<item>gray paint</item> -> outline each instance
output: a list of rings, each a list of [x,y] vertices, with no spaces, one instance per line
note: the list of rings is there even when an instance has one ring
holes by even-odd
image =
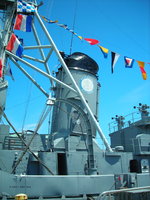
[[[147,105],[140,105],[138,108],[141,113],[141,120],[131,123],[126,128],[118,119],[118,131],[110,134],[113,151],[101,149],[95,140],[96,131],[95,130],[95,125],[92,121],[82,102],[80,96],[62,85],[55,84],[54,96],[56,99],[56,105],[53,110],[53,120],[51,133],[47,135],[41,135],[37,134],[30,146],[30,151],[27,151],[13,173],[12,172],[13,168],[24,151],[25,146],[15,134],[9,134],[9,125],[0,124],[0,199],[12,198],[19,193],[24,193],[28,195],[29,199],[40,199],[44,198],[53,199],[54,195],[58,199],[66,198],[75,199],[88,199],[88,195],[97,198],[103,191],[116,190],[122,188],[130,188],[150,185],[150,150],[149,146],[150,136],[150,119]],[[97,119],[99,97],[99,84],[95,75],[86,70],[81,70],[77,65],[77,68],[70,69],[70,71],[93,113]],[[64,70],[60,68],[56,76],[58,80],[75,88],[70,80],[70,78]],[[5,31],[6,36],[5,40],[7,44],[8,35],[7,31],[11,29],[11,22],[10,15],[6,15],[6,21],[9,21]],[[3,108],[5,106],[6,90],[1,89],[1,97],[0,102]],[[27,145],[30,141],[33,135],[28,133],[21,133]],[[14,7],[13,1],[7,1],[9,11]],[[3,88],[4,81],[0,80],[0,88]],[[139,197],[142,192],[138,191],[135,193]],[[82,85],[82,80],[89,78]],[[137,200],[137,196],[133,196],[133,200]],[[47,168],[51,169],[51,174]],[[125,199],[122,195],[121,200]],[[35,157],[31,152],[34,152]],[[131,199],[126,197],[126,200]],[[93,87],[91,84],[93,81]]]

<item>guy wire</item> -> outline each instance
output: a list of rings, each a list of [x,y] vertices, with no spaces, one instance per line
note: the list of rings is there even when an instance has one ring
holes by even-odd
[[[77,12],[77,0],[76,1],[74,13],[73,26],[72,30],[73,29],[74,30],[76,18]],[[70,49],[70,55],[72,52],[73,39],[74,35],[72,34],[71,38]]]

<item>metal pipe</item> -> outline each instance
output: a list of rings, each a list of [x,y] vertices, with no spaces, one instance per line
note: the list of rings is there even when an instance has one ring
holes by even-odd
[[[26,58],[34,61],[39,62],[44,64],[45,62],[44,61],[30,56],[26,55],[22,55],[23,58]]]
[[[53,51],[52,49],[51,49],[47,56],[45,60],[45,63],[47,63]]]
[[[55,81],[59,84],[62,85],[67,88],[76,93],[77,93],[77,91],[71,87],[60,81],[49,74],[48,74],[40,69],[31,64],[17,56],[6,50],[7,51],[5,51],[7,55],[11,56],[25,64],[35,70],[47,77]]]
[[[25,46],[24,48],[25,50],[30,49],[38,49],[47,48],[51,48],[53,46],[49,45],[41,45],[37,46]]]
[[[101,129],[91,110],[84,97],[78,86],[73,77],[71,73],[66,65],[59,52],[57,48],[50,35],[41,19],[37,11],[38,10],[35,10],[35,14],[42,28],[51,44],[63,67],[66,73],[67,73],[71,80],[80,97],[82,102],[85,107],[86,107],[87,111],[96,127],[98,132],[99,132],[100,136],[104,143],[106,147],[109,152],[112,152],[112,150],[110,146]]]
[[[43,49],[39,49],[40,52],[42,57],[45,62],[45,64],[44,62],[45,68],[48,74],[52,74],[50,72],[49,67],[47,63],[48,60],[45,56]],[[33,23],[32,25],[33,33],[35,37],[37,44],[41,46],[41,43],[39,38],[35,27]],[[50,50],[51,54],[49,53],[49,58],[50,56],[52,54],[53,50],[51,47],[51,52]],[[52,80],[50,80],[50,82],[54,88],[54,84]]]

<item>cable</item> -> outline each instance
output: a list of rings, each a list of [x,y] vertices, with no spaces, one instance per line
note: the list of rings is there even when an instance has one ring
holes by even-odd
[[[27,100],[27,102],[25,107],[25,111],[22,125],[22,133],[24,128],[26,118],[29,105],[29,104],[31,97],[31,90],[33,85],[31,81],[28,97]]]
[[[38,130],[45,119],[50,110],[50,108],[45,107],[43,112],[42,113],[42,114],[38,123],[34,131],[33,132],[32,136],[28,144],[25,143],[23,139],[23,143],[24,143],[26,147],[17,161],[12,171],[13,174],[15,171],[15,170],[19,164],[22,160],[23,156],[25,155],[28,150],[29,150],[36,159],[45,167],[50,174],[54,175],[52,171],[36,156],[29,148],[34,138],[37,133]],[[15,133],[17,133],[16,130]],[[21,137],[20,134],[19,136]]]
[[[44,166],[50,174],[54,175],[50,169],[37,157],[39,156],[35,156],[37,155],[33,152],[31,150],[29,147],[30,146],[26,144],[24,140],[19,134],[9,120],[1,107],[0,108],[1,113],[2,112],[5,119],[10,126],[14,131],[15,133],[25,146],[27,151],[29,151],[40,163],[40,164]],[[26,152],[24,151],[22,155],[24,155],[19,158],[21,159],[18,159],[18,160],[15,165],[12,171],[13,174],[15,170],[18,165],[22,159],[23,157]]]
[[[73,26],[73,31],[74,29],[76,19],[77,11],[77,0],[76,1],[76,3],[74,13]],[[72,52],[72,48],[74,35],[73,33],[71,37],[70,50],[70,55]]]

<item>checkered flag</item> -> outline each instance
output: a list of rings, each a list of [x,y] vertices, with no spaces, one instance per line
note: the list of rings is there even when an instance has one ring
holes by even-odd
[[[35,7],[32,5],[27,3],[27,2],[20,0],[18,0],[17,5],[17,12],[20,13],[31,13],[35,12]]]

